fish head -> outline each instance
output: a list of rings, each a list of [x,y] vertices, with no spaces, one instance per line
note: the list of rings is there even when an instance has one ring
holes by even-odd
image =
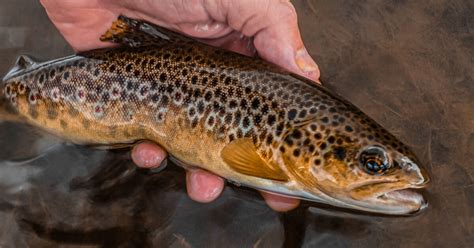
[[[426,207],[427,204],[422,195],[412,189],[424,188],[430,178],[412,151],[379,125],[364,115],[364,120],[361,124],[360,119],[354,121],[346,120],[343,125],[321,127],[320,122],[315,122],[294,130],[288,134],[283,143],[284,161],[286,167],[297,183],[309,194],[307,198],[337,206],[370,212],[394,215],[405,215],[417,212]]]

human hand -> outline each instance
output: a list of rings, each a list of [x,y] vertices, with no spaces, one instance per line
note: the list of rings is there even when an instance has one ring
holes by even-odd
[[[65,38],[75,50],[82,51],[111,46],[112,44],[100,42],[99,38],[110,26],[120,13],[132,18],[141,19],[169,28],[193,37],[200,38],[207,43],[252,56],[256,53],[264,59],[315,81],[319,81],[319,69],[304,47],[298,28],[296,13],[294,8],[289,1],[277,0],[218,0],[196,1],[154,0],[135,1],[131,0],[41,0],[50,18]],[[210,202],[217,198],[224,189],[224,179],[205,171],[197,169],[188,171],[186,177],[188,194],[194,200],[201,202]],[[166,152],[155,144],[144,142],[134,147],[132,151],[132,159],[139,167],[150,168],[158,167],[166,157]],[[299,200],[262,192],[262,196],[270,207],[277,211],[286,211],[292,209],[299,205]]]

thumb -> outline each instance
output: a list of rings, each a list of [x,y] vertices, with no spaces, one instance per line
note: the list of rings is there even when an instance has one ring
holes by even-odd
[[[286,13],[283,18],[264,29],[255,35],[254,44],[256,49],[261,57],[266,60],[280,66],[297,74],[301,75],[314,81],[319,81],[320,73],[318,66],[309,54],[304,45],[298,28],[296,12],[293,11],[281,10],[275,13]]]
[[[214,14],[212,7],[209,11],[214,18],[221,21],[226,20],[230,27],[248,36],[254,36],[254,45],[259,55],[264,59],[280,66],[286,69],[315,81],[318,81],[320,73],[317,65],[308,53],[303,43],[298,27],[296,10],[289,1],[263,0],[245,0],[241,1],[228,1],[227,11],[221,11],[217,13],[225,13],[224,17]]]

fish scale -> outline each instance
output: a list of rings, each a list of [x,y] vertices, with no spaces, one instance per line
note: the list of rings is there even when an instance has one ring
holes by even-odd
[[[38,62],[28,56],[21,56],[15,66],[5,78],[2,88],[4,118],[15,116],[20,120],[39,127],[79,144],[111,145],[132,143],[146,139],[161,144],[179,163],[200,167],[247,186],[338,206],[376,212],[387,212],[383,209],[370,207],[380,203],[381,196],[390,191],[421,187],[427,180],[426,174],[416,165],[418,161],[412,152],[392,135],[350,103],[331,93],[323,87],[264,61],[209,46],[149,23],[121,16],[103,36],[101,40],[124,44],[120,47],[91,51],[48,62]],[[371,182],[379,182],[381,177],[386,178],[387,183],[367,189]],[[421,201],[417,200],[411,207],[421,209]],[[378,147],[383,151],[378,154],[366,154],[377,150],[372,147]],[[406,169],[409,163],[413,172]]]

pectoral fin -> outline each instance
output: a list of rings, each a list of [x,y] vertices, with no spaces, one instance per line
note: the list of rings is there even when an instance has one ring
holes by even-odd
[[[253,142],[249,139],[243,138],[245,139],[238,139],[233,141],[229,144],[222,150],[221,155],[225,163],[237,172],[250,176],[262,178],[279,181],[288,181],[288,178],[284,171],[276,165],[274,165],[262,159],[260,155],[257,152],[257,150]]]

